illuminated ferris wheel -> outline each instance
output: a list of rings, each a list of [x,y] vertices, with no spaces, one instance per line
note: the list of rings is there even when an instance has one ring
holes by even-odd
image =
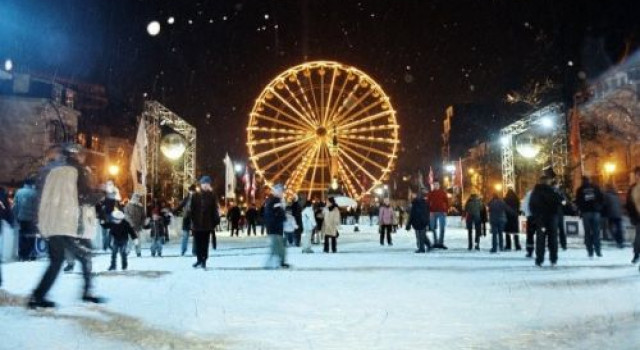
[[[316,61],[298,65],[283,72],[267,85],[257,99],[251,113],[247,130],[249,156],[257,173],[269,187],[278,182],[284,183],[288,191],[307,194],[307,198],[324,198],[326,190],[340,186],[349,196],[357,198],[373,189],[387,179],[396,161],[399,142],[396,115],[387,95],[373,79],[359,69],[328,61]]]

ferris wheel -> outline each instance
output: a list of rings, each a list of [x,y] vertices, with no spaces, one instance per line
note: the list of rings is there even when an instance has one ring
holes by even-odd
[[[251,163],[268,187],[278,182],[283,183],[289,192],[302,193],[309,198],[324,198],[327,190],[341,188],[346,194],[356,198],[368,193],[387,179],[396,162],[399,143],[396,115],[388,97],[377,83],[362,71],[336,62],[316,61],[302,64],[286,70],[270,82],[259,95],[251,112],[247,132],[247,144]]]

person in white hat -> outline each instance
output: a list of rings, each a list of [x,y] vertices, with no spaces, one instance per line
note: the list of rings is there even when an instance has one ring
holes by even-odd
[[[112,221],[107,224],[109,229],[110,234],[112,237],[112,247],[111,264],[108,271],[116,270],[116,259],[119,253],[121,257],[121,264],[122,270],[126,270],[128,266],[127,258],[128,252],[128,240],[130,236],[134,241],[138,237],[129,222],[125,220],[125,214],[119,210],[114,210],[112,213]]]

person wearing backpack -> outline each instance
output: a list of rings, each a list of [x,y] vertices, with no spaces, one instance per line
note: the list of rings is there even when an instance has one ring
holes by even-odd
[[[625,206],[631,222],[635,227],[635,236],[633,248],[634,252],[632,263],[637,263],[640,259],[640,166],[636,166],[634,169],[634,174],[635,182],[629,190],[627,194],[627,198]]]

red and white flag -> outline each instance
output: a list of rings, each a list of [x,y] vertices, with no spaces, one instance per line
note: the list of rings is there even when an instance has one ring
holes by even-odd
[[[434,174],[432,169],[430,165],[429,169],[428,178],[428,182],[429,188],[432,188],[434,181]]]
[[[248,200],[251,189],[251,183],[249,170],[249,166],[246,166],[245,169],[245,173],[243,177],[244,188],[245,190],[245,194]]]

